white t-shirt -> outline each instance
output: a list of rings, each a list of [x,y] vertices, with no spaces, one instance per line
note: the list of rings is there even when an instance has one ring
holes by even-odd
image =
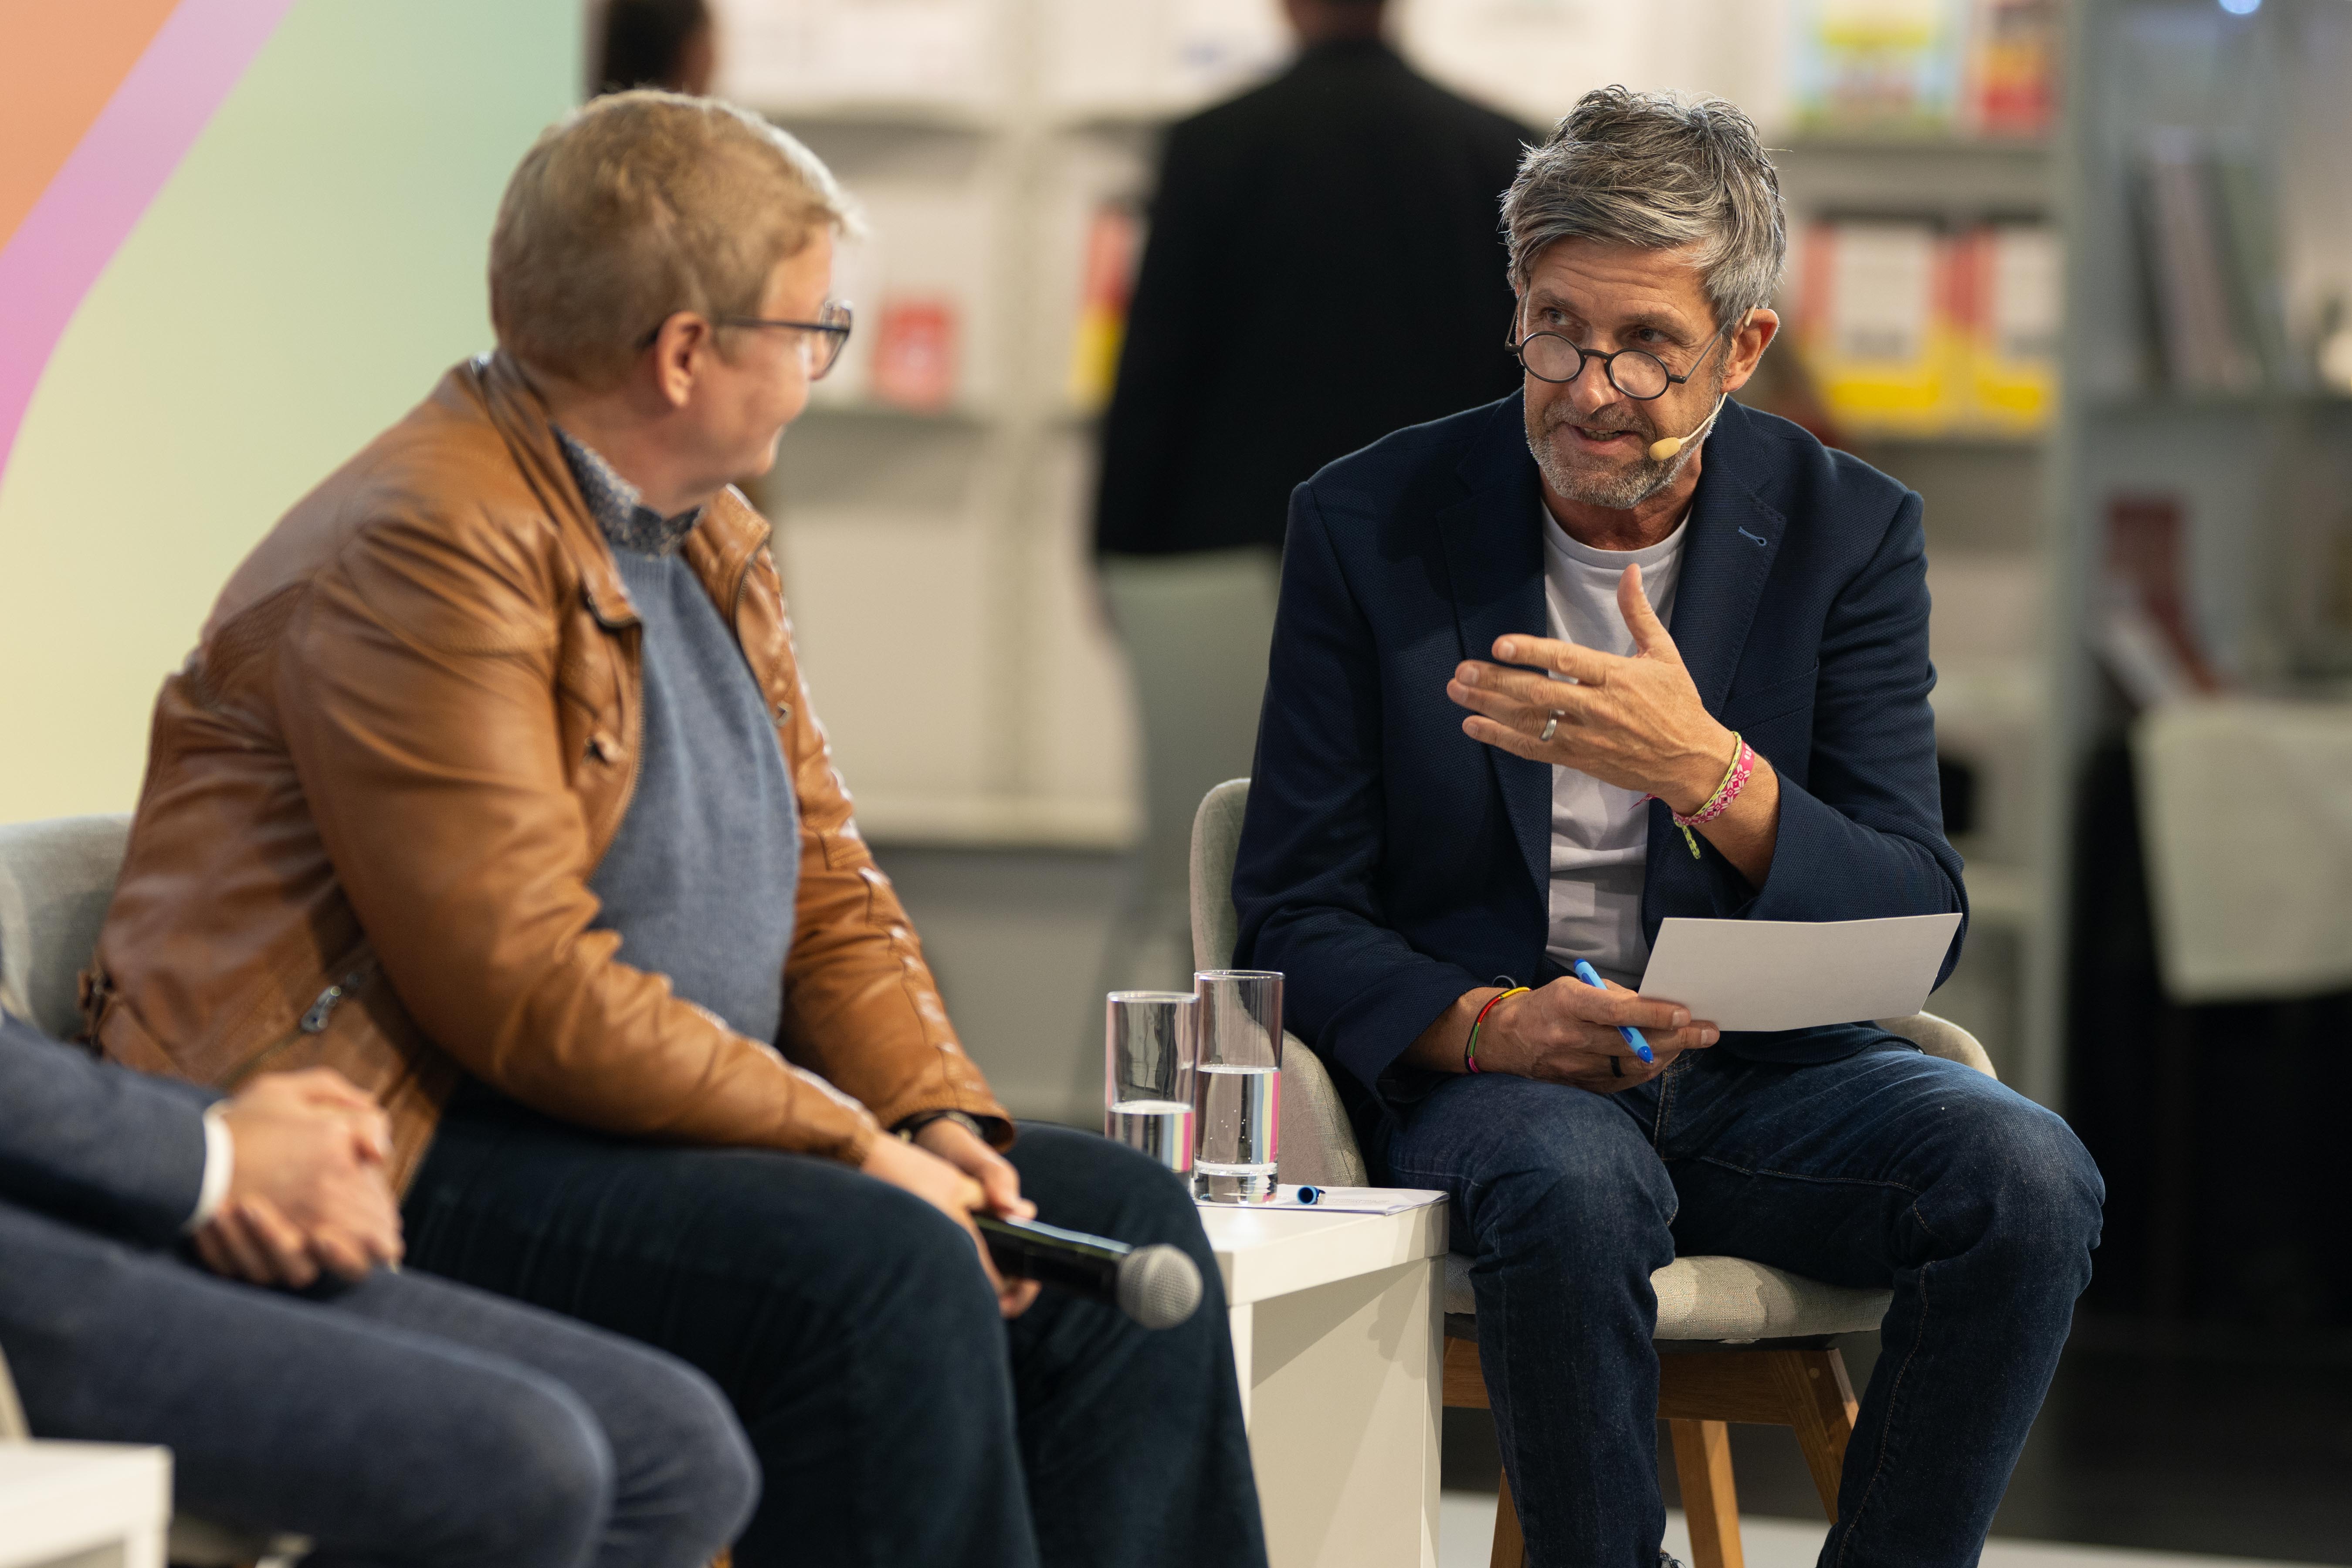
[[[1570,767],[1553,767],[1547,952],[1564,969],[1585,958],[1605,977],[1633,987],[1647,964],[1648,950],[1641,918],[1646,853],[1646,809],[1640,793],[1615,787]],[[1645,594],[1662,622],[1671,616],[1688,516],[1664,542],[1635,552],[1607,551],[1583,544],[1568,536],[1542,507],[1548,636],[1622,657],[1634,653],[1633,639],[1616,602],[1617,582],[1627,564],[1641,565]]]

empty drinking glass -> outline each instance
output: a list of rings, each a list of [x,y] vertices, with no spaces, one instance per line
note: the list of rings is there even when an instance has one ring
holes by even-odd
[[[1113,992],[1107,996],[1106,1078],[1106,1132],[1181,1175],[1192,1170],[1194,1142],[1192,1131],[1198,1004],[1193,994],[1170,992]]]
[[[1244,1204],[1270,1202],[1276,1195],[1282,1044],[1282,974],[1276,972],[1216,971],[1195,973],[1200,1010],[1200,1037],[1193,1095],[1198,1109],[1194,1188],[1197,1196],[1213,1202]]]

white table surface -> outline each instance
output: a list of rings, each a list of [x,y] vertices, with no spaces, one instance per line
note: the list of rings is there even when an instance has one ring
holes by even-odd
[[[1305,1208],[1256,1208],[1198,1205],[1202,1224],[1216,1257],[1229,1306],[1248,1304],[1423,1258],[1441,1257],[1448,1247],[1445,1194],[1431,1190],[1426,1203],[1394,1215],[1322,1211]]]
[[[1435,1568],[1443,1334],[1439,1270],[1447,1245],[1447,1207],[1439,1193],[1394,1215],[1201,1205],[1200,1213],[1225,1288],[1236,1364],[1272,1568]]]
[[[171,1455],[163,1447],[41,1441],[0,1443],[0,1568],[37,1568],[61,1562],[121,1563],[122,1568],[161,1568],[170,1515]]]

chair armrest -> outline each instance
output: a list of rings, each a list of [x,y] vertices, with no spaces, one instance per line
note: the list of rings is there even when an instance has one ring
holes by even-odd
[[[1370,1185],[1369,1173],[1339,1092],[1323,1063],[1298,1037],[1286,1033],[1282,1072],[1278,1180],[1287,1184],[1347,1186]]]
[[[1999,1076],[1988,1053],[1969,1030],[1937,1016],[1924,1012],[1905,1017],[1877,1020],[1879,1026],[1910,1040],[1928,1055],[1957,1061],[1997,1079]]]
[[[30,1440],[30,1432],[5,1361],[5,1353],[0,1353],[0,1442],[22,1442]]]

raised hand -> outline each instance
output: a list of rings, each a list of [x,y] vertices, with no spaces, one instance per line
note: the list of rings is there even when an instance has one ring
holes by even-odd
[[[1449,699],[1473,711],[1462,727],[1474,739],[1524,757],[1576,769],[1618,787],[1655,795],[1679,813],[1691,814],[1714,793],[1735,750],[1731,734],[1707,712],[1675,643],[1645,597],[1639,565],[1629,565],[1620,578],[1617,600],[1637,649],[1632,657],[1622,657],[1549,638],[1517,634],[1496,639],[1492,651],[1498,663],[1464,660],[1446,687]],[[1567,682],[1549,679],[1545,670],[1570,678]]]

